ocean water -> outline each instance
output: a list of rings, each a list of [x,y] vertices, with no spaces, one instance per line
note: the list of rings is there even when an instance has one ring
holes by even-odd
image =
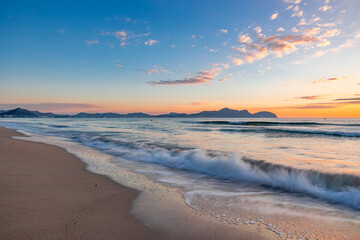
[[[184,192],[184,200],[190,207],[209,214],[217,218],[227,216],[238,221],[240,217],[244,223],[252,223],[252,219],[261,216],[260,222],[273,214],[317,218],[340,222],[355,229],[360,227],[360,119],[189,119],[48,119],[0,119],[0,126],[21,130],[36,134],[60,137],[97,150],[111,156],[112,168],[126,168],[134,172],[145,175],[154,181],[168,185],[182,188]]]

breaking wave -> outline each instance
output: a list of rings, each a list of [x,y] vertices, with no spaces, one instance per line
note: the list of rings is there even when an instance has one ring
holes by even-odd
[[[202,121],[197,123],[204,124],[225,125],[234,125],[255,126],[348,126],[353,127],[360,126],[360,124],[345,124],[329,123],[309,122],[281,122],[261,121],[242,121],[238,122],[226,121]]]
[[[304,194],[333,203],[339,204],[359,210],[360,210],[360,176],[348,174],[339,174],[322,172],[315,170],[305,170],[272,163],[264,161],[248,159],[235,154],[197,149],[187,149],[174,146],[160,146],[116,140],[106,137],[82,137],[79,141],[86,145],[99,149],[112,155],[119,156],[129,160],[160,164],[172,168],[200,173],[215,178],[228,180],[236,182],[245,182],[291,193],[297,193]]]
[[[220,131],[227,132],[248,132],[269,133],[282,133],[295,134],[316,135],[332,136],[337,137],[348,137],[355,138],[360,137],[360,132],[340,131],[323,130],[317,129],[319,130],[305,129],[283,128],[278,128],[280,129],[274,128],[250,129],[248,128],[222,128],[224,129],[220,129]]]

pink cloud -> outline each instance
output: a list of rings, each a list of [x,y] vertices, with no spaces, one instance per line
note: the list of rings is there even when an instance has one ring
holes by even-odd
[[[156,40],[150,39],[146,41],[145,40],[144,44],[147,45],[151,46],[159,42]]]
[[[144,70],[146,69],[138,69],[138,71],[144,72],[148,74],[149,75],[161,73],[161,72],[166,73],[172,73],[168,70],[167,70],[160,66],[154,65],[152,69]]]
[[[260,34],[262,32],[262,28],[260,26],[256,26],[253,30],[258,34]]]
[[[326,31],[325,32],[323,35],[323,37],[332,37],[336,36],[340,34],[340,31],[337,29],[330,29]]]
[[[324,11],[324,12],[332,9],[333,8],[329,5],[324,5],[319,8],[320,11]]]
[[[176,80],[167,80],[153,81],[147,83],[154,86],[163,85],[182,85],[193,84],[208,83],[218,75],[218,72],[216,72],[220,69],[212,69],[214,70],[206,71],[201,71],[197,73],[194,77],[189,77],[184,79]]]
[[[271,15],[270,20],[274,20],[278,17],[279,13],[275,13]]]
[[[297,97],[296,99],[311,100],[315,100],[320,99],[324,96],[316,95],[314,96],[307,96]]]
[[[238,47],[231,48],[243,55],[242,59],[237,57],[233,59],[233,63],[237,65],[242,62],[238,60],[244,60],[251,64],[254,60],[259,60],[269,55],[269,54],[273,54],[277,57],[282,57],[283,54],[288,54],[296,50],[298,45],[311,45],[321,41],[320,38],[305,34],[301,35],[287,35],[289,36],[276,35],[265,37],[260,37],[259,43],[253,43],[249,41],[250,37],[246,34],[239,36],[239,42],[243,44],[242,46]],[[320,31],[316,28],[309,30],[310,33],[314,33]],[[326,44],[323,39],[322,44]]]
[[[117,37],[115,38],[121,39],[126,38],[128,35],[125,30],[121,30],[123,31],[117,31],[113,34]]]
[[[248,34],[242,34],[244,35],[239,35],[238,40],[240,43],[248,43],[252,42],[252,41]]]
[[[239,59],[235,59],[237,58],[233,59],[233,63],[236,65],[242,65],[244,63],[243,60]]]
[[[330,82],[339,80],[348,78],[345,76],[341,76],[343,77],[339,77],[323,78],[318,80],[312,81],[313,84],[322,83]]]
[[[258,44],[250,44],[249,46],[252,50],[248,51],[250,52],[243,58],[248,62],[251,63],[255,60],[259,60],[267,56],[268,54],[268,50],[266,46],[262,46]]]

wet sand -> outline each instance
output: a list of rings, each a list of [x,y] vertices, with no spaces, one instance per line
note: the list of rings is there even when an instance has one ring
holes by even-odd
[[[139,192],[122,186],[114,182],[105,176],[95,174],[85,170],[85,165],[81,160],[59,147],[45,144],[14,139],[11,136],[24,136],[16,131],[0,127],[0,239],[7,239],[268,239],[269,236],[265,237],[252,231],[236,229],[220,224],[204,221],[204,219],[195,219],[195,223],[199,220],[198,224],[179,226],[183,230],[180,234],[163,228],[147,227],[142,221],[131,214],[132,204]],[[189,219],[184,218],[183,223],[189,223]]]

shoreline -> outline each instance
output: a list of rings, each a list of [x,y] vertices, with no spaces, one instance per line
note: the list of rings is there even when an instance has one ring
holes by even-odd
[[[0,235],[6,239],[57,239],[65,237],[69,239],[170,239],[218,239],[222,238],[231,239],[277,239],[275,235],[262,231],[254,226],[253,228],[246,226],[242,229],[229,226],[212,220],[192,210],[177,198],[172,202],[167,201],[172,193],[167,189],[162,189],[163,198],[158,199],[163,204],[161,213],[157,213],[159,209],[155,207],[153,201],[145,191],[137,191],[121,185],[113,181],[108,177],[93,173],[87,170],[86,164],[77,157],[58,146],[35,142],[15,139],[11,136],[25,137],[14,130],[0,127],[0,186],[3,193],[0,197],[0,210],[1,222]],[[159,203],[155,204],[159,208]],[[156,190],[160,189],[157,185]]]
[[[14,139],[12,136],[24,136],[13,130],[0,127],[0,181],[1,185],[0,208],[1,223],[0,236],[4,239],[103,239],[129,238],[140,239],[144,237],[151,239],[163,239],[167,237],[166,233],[153,229],[146,228],[141,222],[130,215],[131,204],[138,194],[136,190],[130,189],[117,184],[106,177],[89,172],[85,170],[85,164],[76,157],[66,152],[66,150],[56,146]]]

